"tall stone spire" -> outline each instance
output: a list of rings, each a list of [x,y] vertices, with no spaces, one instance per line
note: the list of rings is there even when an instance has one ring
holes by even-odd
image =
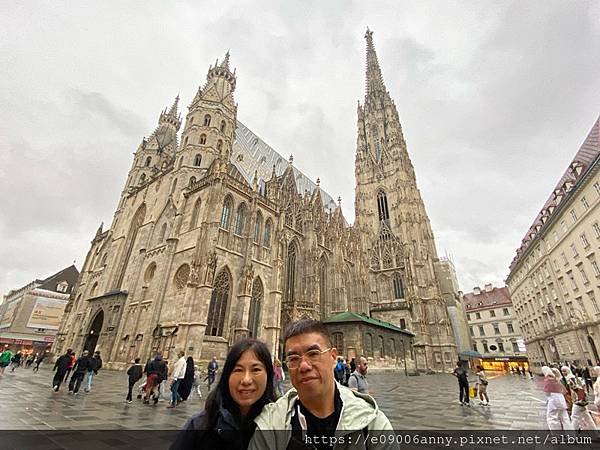
[[[180,98],[178,94],[173,104],[169,110],[168,114],[173,116],[176,117],[177,117],[178,113],[178,103]]]
[[[373,32],[367,28],[365,35],[367,45],[366,50],[366,96],[375,93],[385,93],[386,91],[376,53],[373,42]]]

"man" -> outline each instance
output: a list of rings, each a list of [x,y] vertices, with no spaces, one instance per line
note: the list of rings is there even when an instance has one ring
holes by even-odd
[[[58,392],[61,384],[65,379],[68,369],[71,363],[71,359],[72,349],[69,348],[64,355],[60,356],[55,363],[53,368],[56,372],[53,379],[52,385],[55,392]]]
[[[453,375],[457,377],[459,386],[459,401],[461,405],[470,406],[469,393],[469,385],[467,375],[467,370],[463,365],[461,361],[457,361],[457,367],[453,370]]]
[[[211,386],[215,381],[216,375],[218,368],[217,360],[215,356],[213,356],[212,360],[209,362],[208,367],[208,372],[207,376],[208,384],[208,389],[210,392]]]
[[[371,437],[378,436],[383,431],[393,432],[390,422],[380,410],[372,397],[351,390],[337,383],[334,378],[333,369],[337,362],[337,350],[331,344],[328,332],[323,323],[312,319],[304,319],[290,324],[284,335],[284,346],[291,382],[293,387],[275,403],[267,404],[260,415],[255,419],[256,429],[249,446],[250,450],[267,449],[276,450],[290,448],[331,448],[331,444],[337,439],[338,444],[335,448],[345,448],[345,445],[339,446],[340,438],[357,445],[351,448],[371,448],[382,446],[374,444],[374,440],[363,438],[370,433],[374,433]],[[398,448],[397,444],[390,444],[388,448]]]
[[[47,356],[47,352],[44,352],[36,359],[34,368],[32,370],[35,372],[39,371],[39,367],[46,357]]]
[[[22,353],[19,351],[12,357],[11,362],[11,372],[14,372],[15,368],[19,367],[21,365]]]
[[[348,386],[351,390],[366,394],[370,393],[369,392],[368,383],[366,379],[366,375],[368,370],[368,366],[367,359],[361,356],[358,361],[357,369],[351,375],[349,381]]]
[[[165,362],[162,358],[162,352],[157,352],[155,357],[147,366],[147,379],[145,389],[146,391],[143,403],[148,405],[150,396],[151,394],[153,397],[154,405],[158,404],[159,396],[158,386],[167,378],[167,367]]]
[[[90,392],[92,386],[92,382],[94,375],[97,375],[102,366],[102,360],[99,351],[95,351],[94,356],[90,360],[90,366],[87,374],[86,385],[84,389],[85,392]]]
[[[178,392],[179,386],[185,375],[186,369],[186,363],[185,354],[182,350],[178,354],[178,359],[175,364],[173,370],[172,374],[171,393],[171,399],[170,403],[166,408],[175,408],[182,400],[182,398]]]
[[[11,351],[7,348],[5,348],[3,352],[0,355],[0,377],[3,377],[4,375],[5,368],[9,365],[13,355]]]
[[[82,355],[77,359],[73,368],[73,374],[71,377],[69,384],[69,394],[78,395],[78,392],[85,375],[89,370],[92,365],[92,363],[88,350],[84,350]]]
[[[135,384],[138,381],[142,378],[143,369],[140,363],[140,358],[135,358],[134,362],[127,372],[129,384],[128,389],[128,393],[126,399],[127,403],[132,403],[132,391]]]

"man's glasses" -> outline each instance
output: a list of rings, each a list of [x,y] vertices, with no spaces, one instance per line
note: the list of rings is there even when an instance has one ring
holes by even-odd
[[[301,355],[290,355],[286,357],[286,361],[289,369],[296,369],[300,366],[301,362],[304,358],[312,365],[318,362],[323,354],[331,350],[331,347],[324,350],[314,349],[310,350],[306,352]]]

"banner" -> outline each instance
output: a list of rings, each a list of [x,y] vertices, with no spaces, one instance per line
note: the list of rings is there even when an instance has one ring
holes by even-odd
[[[58,330],[67,302],[67,300],[54,299],[42,297],[36,297],[36,301],[27,325],[28,328],[42,328],[48,330]]]
[[[0,320],[0,329],[10,327],[12,323],[16,313],[16,309],[20,302],[20,300],[12,302],[8,304],[3,315]]]

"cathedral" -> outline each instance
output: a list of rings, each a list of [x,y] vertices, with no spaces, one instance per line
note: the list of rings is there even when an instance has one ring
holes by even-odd
[[[298,169],[291,156],[286,160],[238,120],[235,98],[236,74],[231,68],[229,54],[209,68],[205,85],[200,86],[182,122],[178,99],[160,114],[156,130],[139,144],[109,230],[98,228],[67,307],[53,349],[57,355],[69,348],[100,350],[109,368],[125,368],[134,357],[148,358],[154,351],[172,352],[180,349],[200,361],[225,356],[231,343],[248,336],[266,341],[274,355],[281,356],[281,335],[288,322],[307,316],[325,320],[348,313],[372,323],[405,331],[411,336],[410,360],[418,370],[446,370],[457,359],[454,336],[436,275],[437,254],[434,239],[406,146],[396,106],[384,84],[370,30],[366,32],[366,91],[363,103],[358,105],[355,165],[355,217],[351,226],[343,215],[340,204]],[[372,342],[362,342],[363,353],[375,357],[374,367],[398,350],[383,350],[383,339],[380,354],[374,355]]]

